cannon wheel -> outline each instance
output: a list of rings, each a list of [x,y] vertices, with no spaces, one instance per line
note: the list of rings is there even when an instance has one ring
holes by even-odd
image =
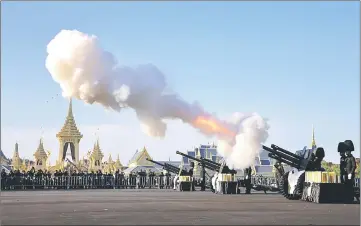
[[[282,195],[287,198],[288,198],[289,194],[288,193],[288,178],[289,172],[286,173],[282,176],[281,177],[279,181],[279,190]]]
[[[296,187],[294,192],[293,199],[297,200],[301,199],[303,192],[305,177],[305,173],[303,173],[298,179]]]
[[[296,186],[293,194],[289,194],[288,192],[288,177],[289,173],[287,172],[284,177],[283,180],[284,182],[287,181],[287,187],[285,182],[284,184],[283,189],[284,190],[283,194],[287,199],[292,200],[297,200],[301,199],[303,191],[303,183],[305,180],[305,173],[304,173],[298,178]],[[287,190],[285,190],[286,188]]]

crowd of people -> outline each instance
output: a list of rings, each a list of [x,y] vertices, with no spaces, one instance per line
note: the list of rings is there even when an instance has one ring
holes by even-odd
[[[168,182],[172,179],[165,181],[171,174],[163,174],[163,172],[157,177],[154,172],[146,172],[142,170],[138,172],[133,172],[126,176],[123,172],[117,171],[113,174],[109,173],[104,173],[100,170],[96,171],[88,172],[77,171],[57,170],[53,173],[45,170],[37,170],[33,167],[30,171],[24,171],[14,170],[7,173],[2,169],[1,176],[1,190],[13,190],[36,189],[83,189],[106,188],[141,188],[158,186],[161,188],[171,186]]]

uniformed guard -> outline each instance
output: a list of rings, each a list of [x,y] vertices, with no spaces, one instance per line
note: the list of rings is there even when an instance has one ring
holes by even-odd
[[[284,168],[281,162],[282,161],[277,160],[275,164],[274,163],[275,173],[275,177],[277,186],[279,187],[280,181],[285,173]]]
[[[347,140],[344,142],[346,146],[345,153],[346,157],[345,158],[345,169],[346,179],[345,177],[346,192],[354,193],[354,191],[353,187],[355,178],[356,162],[354,157],[351,152],[354,151],[354,146],[352,141],[351,140]],[[348,200],[350,201],[353,201],[354,195],[352,195],[352,200]]]
[[[164,183],[165,185],[164,180],[164,174],[165,173],[161,172],[158,178],[158,185],[159,189],[163,189],[164,187]]]
[[[250,167],[246,168],[244,171],[244,175],[245,179],[244,179],[246,191],[246,194],[251,194],[251,182],[252,168]]]
[[[218,189],[217,191],[217,186],[218,172],[215,172],[215,173],[212,178],[211,180],[211,184],[212,184],[211,190],[213,193],[217,193]]]
[[[340,142],[338,145],[338,151],[340,155],[340,177],[341,183],[345,183],[345,178],[346,174],[345,169],[346,168],[345,165],[345,160],[346,156],[345,154],[346,148],[346,144],[344,142]]]
[[[195,181],[193,180],[194,168],[194,162],[192,162],[190,163],[189,176],[191,177],[192,183],[192,190],[195,191]]]

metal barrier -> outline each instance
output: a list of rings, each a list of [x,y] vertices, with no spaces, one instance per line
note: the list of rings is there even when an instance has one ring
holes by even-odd
[[[24,190],[47,189],[133,189],[137,188],[141,189],[148,188],[170,189],[173,188],[173,176],[162,175],[158,176],[153,175],[147,176],[131,175],[127,176],[120,174],[110,176],[106,175],[94,175],[72,176],[17,176],[1,178],[1,190]],[[259,185],[276,187],[276,178],[270,177],[255,176],[251,178],[252,185]],[[360,178],[355,178],[355,187],[360,187]]]
[[[147,188],[172,188],[172,177],[164,176],[146,176],[130,175],[127,177],[121,174],[112,176],[104,175],[95,175],[73,176],[17,176],[1,178],[1,190],[19,190],[52,189],[124,189]]]
[[[272,177],[258,176],[252,176],[251,179],[251,184],[255,185],[272,186],[277,186],[277,181],[276,177]],[[244,180],[244,177],[242,176],[237,177],[238,180]]]

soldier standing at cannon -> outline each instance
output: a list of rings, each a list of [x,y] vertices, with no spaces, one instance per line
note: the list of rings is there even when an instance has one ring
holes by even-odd
[[[345,165],[346,154],[345,156],[346,144],[344,142],[340,142],[338,145],[338,151],[340,155],[340,177],[341,183],[345,183],[346,174],[345,169],[346,168]]]
[[[346,192],[349,193],[354,193],[354,189],[353,189],[355,177],[356,163],[355,159],[351,152],[354,151],[354,146],[352,141],[350,140],[346,140],[344,143],[346,144],[345,155],[345,172],[346,176],[345,178]],[[352,200],[349,201],[353,201],[353,197],[355,196],[352,196]]]
[[[244,177],[245,177],[244,181],[246,190],[246,194],[251,194],[251,187],[252,189],[251,180],[252,169],[253,168],[249,167],[245,169],[244,170]]]
[[[189,176],[191,177],[192,183],[192,190],[195,191],[195,181],[193,180],[194,168],[194,162],[191,162],[190,164],[190,168],[188,172],[189,172]]]

